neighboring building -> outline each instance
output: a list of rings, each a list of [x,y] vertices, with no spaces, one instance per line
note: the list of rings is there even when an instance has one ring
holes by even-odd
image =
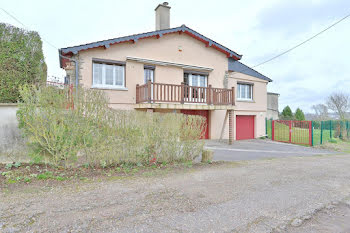
[[[265,121],[267,105],[267,84],[272,80],[239,62],[242,56],[222,45],[206,37],[184,25],[170,29],[170,8],[166,2],[158,5],[155,10],[156,16],[156,31],[138,34],[60,49],[59,54],[79,60],[79,83],[85,87],[104,90],[108,94],[111,108],[156,112],[162,112],[191,114],[204,116],[207,120],[206,138],[215,139],[241,139],[256,138],[265,135]],[[67,73],[74,84],[75,70],[74,63],[60,56],[60,65]]]
[[[267,113],[266,115],[267,119],[271,119],[275,120],[279,119],[278,101],[279,95],[281,95],[277,93],[267,92]]]

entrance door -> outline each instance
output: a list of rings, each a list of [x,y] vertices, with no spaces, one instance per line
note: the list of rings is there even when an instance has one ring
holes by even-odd
[[[144,68],[144,82],[145,84],[149,81],[153,82],[152,83],[151,88],[151,98],[153,95],[153,91],[154,75],[154,69],[152,68]],[[148,92],[147,88],[146,87],[145,94],[146,96]]]
[[[154,69],[145,68],[144,71],[144,81],[145,85],[148,81],[151,81],[153,84],[154,80]]]
[[[236,117],[236,140],[254,139],[254,116],[238,115]]]
[[[185,73],[184,80],[185,84],[189,86],[187,93],[185,96],[195,102],[204,102],[206,101],[202,101],[206,99],[206,91],[200,90],[200,93],[198,93],[198,89],[190,87],[207,87],[207,76],[203,75],[195,74]]]
[[[209,111],[207,110],[181,110],[181,113],[188,115],[198,115],[204,117],[206,120],[206,127],[204,129],[203,135],[201,139],[209,139]]]

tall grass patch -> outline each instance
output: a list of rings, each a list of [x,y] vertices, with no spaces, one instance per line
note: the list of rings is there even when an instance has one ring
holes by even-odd
[[[45,161],[56,165],[69,166],[81,163],[86,163],[96,166],[108,166],[123,163],[137,163],[146,164],[152,162],[171,162],[192,160],[201,153],[204,143],[200,140],[205,124],[204,118],[197,116],[188,116],[181,114],[148,113],[139,111],[125,111],[111,109],[108,105],[108,99],[104,92],[96,90],[79,88],[78,95],[70,93],[69,88],[60,88],[48,86],[37,87],[25,86],[19,89],[23,102],[19,104],[18,117],[22,131],[28,142],[31,156],[35,161]]]

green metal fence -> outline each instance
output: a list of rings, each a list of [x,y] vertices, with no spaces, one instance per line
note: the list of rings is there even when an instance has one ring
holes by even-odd
[[[328,121],[312,121],[312,145],[320,145],[328,142],[332,139],[338,138],[344,140],[350,140],[350,121],[346,120],[347,121],[334,120],[330,120]],[[272,132],[274,129],[274,132],[278,134],[278,131],[281,130],[281,127],[276,127],[275,125],[275,129],[271,128],[273,127],[272,120],[270,120],[266,119],[266,134],[269,139],[272,139]]]
[[[337,138],[344,140],[346,140],[350,139],[350,125],[349,121],[331,120],[327,121],[314,121],[314,125],[313,130],[314,133],[313,144],[316,145],[324,144],[332,139]]]
[[[269,139],[272,139],[272,120],[267,120],[266,118],[266,129],[265,127],[266,131],[266,134]]]

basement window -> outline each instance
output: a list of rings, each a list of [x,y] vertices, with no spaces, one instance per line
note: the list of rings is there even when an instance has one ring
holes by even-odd
[[[93,85],[91,85],[95,88],[108,88],[112,89],[125,88],[125,67],[124,65],[114,64],[109,64],[93,62]]]
[[[252,101],[253,99],[253,85],[251,84],[242,83],[238,83],[237,86],[237,100],[245,100]]]

